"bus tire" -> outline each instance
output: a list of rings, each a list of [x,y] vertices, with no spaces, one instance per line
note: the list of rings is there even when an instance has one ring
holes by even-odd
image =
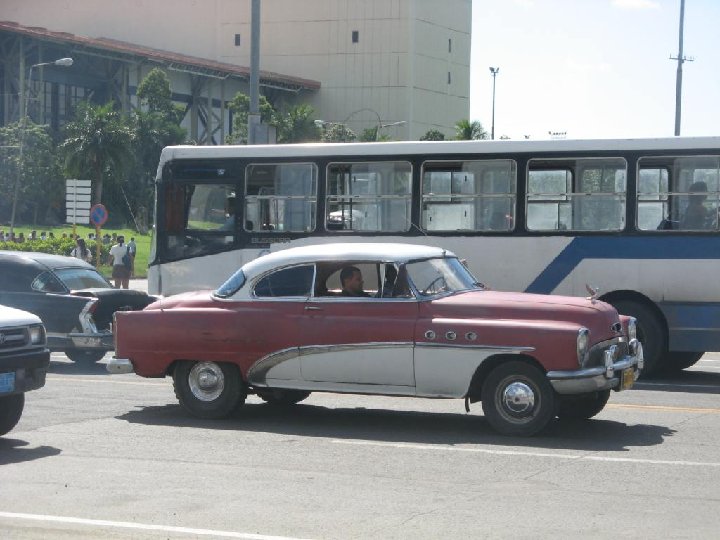
[[[565,395],[559,396],[559,401],[557,415],[560,420],[586,420],[591,418],[601,412],[609,400],[610,390],[606,390],[577,395]]]
[[[246,395],[239,371],[235,365],[225,363],[207,362],[183,361],[178,363],[173,372],[173,378],[175,393],[182,407],[195,416],[206,419],[218,419],[226,417],[245,401]]]
[[[485,417],[493,428],[501,434],[516,436],[532,436],[544,429],[555,416],[555,403],[556,395],[545,374],[537,367],[521,361],[508,361],[500,364],[489,373],[482,386],[482,406]]]
[[[664,325],[659,316],[649,307],[642,303],[630,300],[619,300],[610,302],[620,314],[631,316],[637,320],[637,327],[638,339],[643,344],[644,360],[644,366],[641,376],[645,377],[657,374],[664,369],[664,362],[667,352],[667,337]]]
[[[664,361],[666,371],[671,372],[677,372],[696,364],[704,354],[703,352],[689,351],[671,351],[666,354]]]

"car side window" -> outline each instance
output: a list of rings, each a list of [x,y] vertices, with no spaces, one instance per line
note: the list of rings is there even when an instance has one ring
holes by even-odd
[[[312,285],[314,273],[314,265],[304,265],[279,270],[265,276],[259,280],[255,286],[254,291],[255,296],[260,297],[309,297]]]
[[[35,278],[30,287],[35,291],[47,293],[63,293],[67,292],[62,283],[50,272],[43,272]]]

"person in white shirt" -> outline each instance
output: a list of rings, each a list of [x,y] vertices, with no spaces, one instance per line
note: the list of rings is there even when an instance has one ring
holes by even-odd
[[[113,265],[112,275],[116,288],[120,288],[129,289],[129,281],[131,269],[129,250],[127,246],[124,242],[124,236],[121,235],[117,237],[118,243],[111,247],[109,253],[112,258],[112,267]],[[127,255],[128,265],[124,262]]]

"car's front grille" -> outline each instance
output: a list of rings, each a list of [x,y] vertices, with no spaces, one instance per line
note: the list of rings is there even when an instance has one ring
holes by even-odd
[[[24,347],[29,343],[29,336],[27,328],[21,327],[16,328],[4,328],[0,329],[0,351],[12,350]]]
[[[617,346],[614,361],[629,354],[629,347],[627,341],[623,338],[615,338],[610,340],[599,343],[593,346],[590,350],[589,354],[583,367],[591,367],[604,366],[604,352],[613,345]]]

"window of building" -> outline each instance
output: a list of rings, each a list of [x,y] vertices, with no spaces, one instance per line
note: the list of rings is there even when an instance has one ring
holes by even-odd
[[[572,230],[577,231],[597,231],[620,230],[624,228],[625,217],[627,164],[623,158],[605,158],[601,159],[570,159],[530,160],[527,181],[527,230],[548,231]]]
[[[485,161],[434,162],[424,162],[422,173],[422,204],[421,221],[424,229],[430,231],[511,231],[514,227],[517,175],[515,162],[511,160],[487,160]]]
[[[359,31],[355,30],[353,30],[352,33],[352,43],[358,43],[359,41]]]
[[[452,38],[449,38],[448,41],[448,53],[452,53]]]
[[[234,37],[234,42],[235,46],[240,46],[241,44],[241,34],[235,34]]]
[[[308,232],[314,230],[317,199],[317,167],[310,163],[285,163],[283,164],[264,164],[250,165],[246,168],[245,219],[245,229],[249,231],[293,232]]]
[[[411,188],[412,166],[407,162],[363,162],[359,163],[333,163],[328,166],[327,175],[326,226],[328,230],[345,231],[367,231],[390,232],[408,231],[410,226]]]
[[[720,156],[695,156],[693,157],[655,157],[641,158],[638,162],[637,205],[637,225],[640,230],[717,230],[720,205]]]
[[[447,75],[447,84],[451,84],[451,72],[448,72]]]

